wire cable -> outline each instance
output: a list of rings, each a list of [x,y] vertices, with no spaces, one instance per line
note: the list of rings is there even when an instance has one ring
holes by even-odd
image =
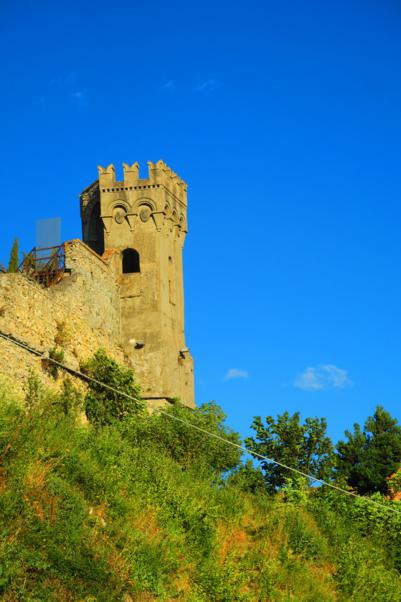
[[[393,512],[401,516],[401,511],[387,504],[360,495],[354,492],[344,489],[325,480],[315,477],[296,468],[287,465],[270,457],[249,450],[244,446],[236,443],[180,417],[174,415],[159,408],[157,411],[164,416],[181,423],[210,437],[236,448],[259,459],[261,459],[278,466],[321,485],[327,486],[338,493],[349,496],[355,499],[360,499],[365,503],[369,503]],[[29,352],[42,357],[47,361],[55,365],[71,374],[88,382],[92,382],[104,388],[134,401],[137,401],[134,397],[112,386],[102,382],[78,370],[72,368],[58,361],[31,347],[22,341],[13,336],[0,331],[0,337],[24,349]]]

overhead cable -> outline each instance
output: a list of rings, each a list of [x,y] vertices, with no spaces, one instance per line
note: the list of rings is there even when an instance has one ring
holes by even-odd
[[[234,442],[199,426],[190,421],[165,411],[159,408],[158,412],[168,418],[181,423],[210,437],[236,448],[243,452],[276,465],[298,475],[306,478],[318,484],[326,486],[339,493],[361,500],[365,503],[369,503],[395,513],[401,516],[401,511],[389,505],[373,499],[362,496],[352,491],[347,490],[325,480],[321,479],[269,457],[254,451],[250,451],[244,446]],[[138,401],[133,396],[112,386],[102,382],[80,371],[70,367],[65,364],[45,355],[45,353],[37,350],[12,335],[0,331],[0,337],[16,345],[37,356],[41,356],[48,362],[53,364],[69,373],[89,382],[93,382],[100,386],[117,394],[125,397],[131,400]]]

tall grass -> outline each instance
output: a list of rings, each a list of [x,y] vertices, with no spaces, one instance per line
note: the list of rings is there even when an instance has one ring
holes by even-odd
[[[40,393],[26,409],[14,400],[10,392],[0,388],[0,595],[2,600],[30,602],[73,601],[89,602],[171,600],[194,602],[270,601],[401,600],[401,585],[395,562],[371,533],[352,526],[330,499],[317,495],[287,499],[281,495],[270,496],[259,490],[251,493],[244,478],[225,478],[238,465],[239,457],[216,447],[215,443],[199,442],[179,424],[160,416],[137,416],[99,428],[80,423],[64,397]],[[217,410],[209,407],[190,412],[181,408],[172,409],[200,422],[216,415]],[[221,417],[215,421],[215,428],[221,428]]]

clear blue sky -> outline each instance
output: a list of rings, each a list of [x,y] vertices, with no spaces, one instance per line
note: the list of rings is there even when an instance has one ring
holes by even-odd
[[[197,403],[214,399],[225,408],[231,425],[246,435],[253,416],[300,410],[303,416],[327,416],[330,434],[336,439],[355,421],[362,421],[381,403],[401,420],[401,247],[400,243],[401,81],[401,7],[398,0],[265,1],[141,2],[60,2],[3,0],[0,36],[3,64],[0,88],[2,215],[0,234],[0,257],[5,261],[14,236],[18,236],[25,251],[34,245],[36,219],[61,216],[63,239],[80,236],[78,193],[97,177],[96,165],[113,162],[121,174],[121,163],[163,159],[189,183],[189,232],[185,248],[186,338],[195,358]]]

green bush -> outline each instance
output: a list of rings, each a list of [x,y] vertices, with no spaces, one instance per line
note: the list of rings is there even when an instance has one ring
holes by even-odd
[[[196,465],[200,470],[203,465],[207,469],[222,473],[236,468],[239,464],[242,453],[239,449],[229,445],[218,439],[207,436],[206,431],[236,444],[240,443],[240,436],[225,425],[226,416],[220,407],[211,401],[193,409],[184,406],[178,403],[164,409],[162,413],[155,413],[144,420],[127,422],[125,435],[135,445],[147,445],[161,449],[184,468]],[[189,423],[198,427],[202,431],[187,425]]]
[[[236,487],[244,492],[260,495],[264,495],[267,493],[266,486],[263,474],[259,467],[255,467],[253,461],[248,458],[244,464],[240,464],[236,469],[232,471],[228,477],[227,483]]]
[[[120,365],[108,356],[104,350],[98,350],[91,359],[81,366],[81,370],[90,377],[88,381],[88,392],[85,399],[85,410],[89,421],[96,426],[103,426],[111,423],[115,420],[121,420],[130,416],[140,414],[144,407],[140,394],[140,386],[135,383],[133,371]],[[116,391],[105,387],[99,383],[104,383]]]
[[[71,415],[74,416],[78,415],[82,409],[83,403],[83,399],[82,394],[73,384],[71,380],[68,377],[63,380],[62,387],[61,391],[58,398],[63,411],[65,416]]]
[[[53,378],[57,378],[59,373],[60,367],[51,360],[53,360],[59,363],[63,363],[65,354],[64,350],[62,348],[54,347],[49,350],[49,360],[46,361],[46,368],[48,372]]]

